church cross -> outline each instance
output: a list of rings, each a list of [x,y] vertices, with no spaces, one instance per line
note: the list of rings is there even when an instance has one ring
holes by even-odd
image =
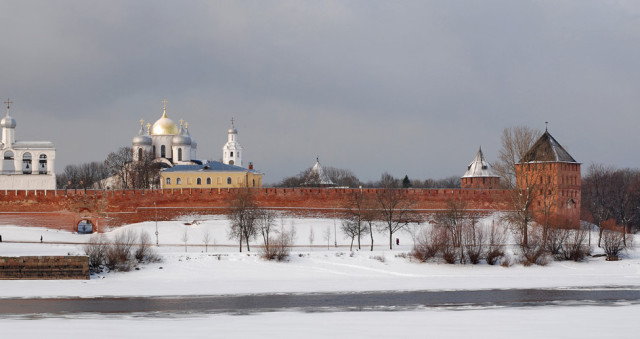
[[[3,102],[6,104],[7,104],[7,110],[11,109],[10,108],[10,105],[13,103],[8,97],[7,101]]]
[[[144,119],[141,119],[139,120],[141,124],[141,127],[145,126],[144,125]]]
[[[234,125],[234,120],[233,116],[231,120],[232,126],[233,128]]]
[[[182,127],[184,123],[184,121],[185,120],[181,119],[178,121],[180,122],[180,126]]]
[[[163,109],[167,110],[166,109],[167,100],[165,99],[162,100],[163,105]]]
[[[545,121],[545,132],[549,131],[548,130],[548,121]]]

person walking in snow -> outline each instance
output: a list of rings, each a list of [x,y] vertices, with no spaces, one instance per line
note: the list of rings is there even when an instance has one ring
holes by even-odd
[[[43,243],[43,237],[41,234],[40,242]]]

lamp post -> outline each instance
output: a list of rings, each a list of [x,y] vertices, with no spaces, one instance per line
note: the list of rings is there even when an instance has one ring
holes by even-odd
[[[159,242],[158,237],[159,233],[158,231],[157,214],[157,209],[156,202],[154,202],[155,221],[155,225],[156,231],[155,229],[156,241],[156,246],[159,247]]]
[[[334,226],[334,247],[338,248],[337,247],[337,236],[336,219],[336,207],[334,207],[334,216],[333,220]]]

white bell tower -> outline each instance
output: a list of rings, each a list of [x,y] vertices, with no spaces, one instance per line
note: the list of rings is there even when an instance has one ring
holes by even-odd
[[[2,142],[5,148],[11,148],[15,142],[15,133],[16,121],[9,114],[10,106],[13,102],[8,99],[3,103],[7,104],[7,110],[6,115],[0,122],[2,129]]]
[[[222,147],[223,153],[223,163],[225,164],[238,166],[242,167],[242,157],[243,149],[241,145],[237,141],[237,136],[238,132],[234,125],[234,120],[232,117],[231,121],[232,125],[228,132],[228,140],[226,144]]]

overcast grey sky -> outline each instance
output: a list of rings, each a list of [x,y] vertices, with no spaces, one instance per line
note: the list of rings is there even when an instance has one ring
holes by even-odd
[[[265,182],[275,182],[311,166],[317,154],[324,165],[351,169],[363,180],[377,180],[382,172],[422,179],[462,175],[480,145],[491,162],[496,159],[502,129],[519,124],[541,129],[548,120],[550,133],[581,163],[599,162],[620,167],[640,167],[640,1],[372,1],[1,1],[0,6],[0,98],[14,100],[11,112],[17,122],[16,139],[53,141],[57,149],[56,171],[61,173],[65,165],[103,160],[109,152],[130,144],[142,118],[152,123],[161,116],[162,101],[166,97],[169,117],[177,122],[182,117],[190,123],[190,133],[198,142],[198,158],[219,160],[231,117],[236,119],[240,142],[245,148],[244,158],[266,173]]]

